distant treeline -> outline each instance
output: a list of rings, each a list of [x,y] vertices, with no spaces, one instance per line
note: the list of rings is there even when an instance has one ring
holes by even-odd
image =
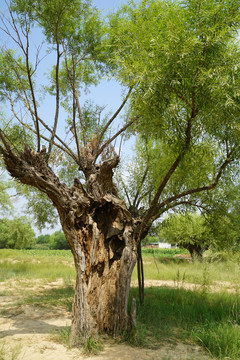
[[[10,219],[4,218],[0,219],[0,249],[6,248],[13,249],[41,249],[45,250],[50,249],[60,249],[58,250],[66,249],[66,250],[70,249],[69,245],[62,231],[57,231],[50,235],[50,234],[41,235],[36,237],[31,225],[31,220],[25,217],[21,217],[19,218]]]

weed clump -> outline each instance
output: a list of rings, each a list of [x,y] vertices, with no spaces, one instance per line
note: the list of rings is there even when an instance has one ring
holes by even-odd
[[[82,345],[83,349],[83,353],[86,355],[91,355],[91,354],[95,355],[99,354],[99,352],[103,350],[103,345],[99,337],[98,339],[91,337],[90,337],[83,341]]]

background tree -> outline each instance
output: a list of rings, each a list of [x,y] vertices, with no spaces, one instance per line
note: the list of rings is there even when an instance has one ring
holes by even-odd
[[[76,345],[80,339],[96,335],[98,330],[115,334],[128,330],[129,322],[127,308],[131,274],[136,262],[136,249],[149,230],[153,222],[161,216],[163,210],[189,201],[195,194],[215,189],[227,168],[233,168],[233,160],[238,159],[239,151],[238,101],[239,97],[239,52],[237,38],[239,23],[239,1],[233,0],[224,2],[195,0],[180,2],[144,1],[137,5],[132,2],[112,17],[108,28],[102,24],[95,9],[91,7],[90,1],[70,0],[61,0],[57,2],[12,0],[9,4],[10,18],[2,18],[2,31],[12,40],[19,51],[3,48],[0,57],[0,94],[9,106],[17,123],[4,121],[0,134],[1,143],[0,150],[6,167],[11,176],[23,183],[34,187],[46,194],[57,210],[65,236],[73,254],[77,273],[71,333],[71,342]],[[113,141],[127,129],[138,132],[158,146],[158,158],[165,152],[165,161],[147,204],[141,209],[136,206],[139,198],[127,208],[125,203],[119,196],[117,187],[113,180],[113,173],[120,161],[112,145]],[[112,116],[104,117],[102,108],[87,104],[83,105],[81,96],[84,88],[98,83],[102,73],[117,78],[125,88],[125,94],[119,107]],[[167,189],[176,171],[195,155],[194,162],[198,162],[198,154],[202,155],[203,144],[211,143],[216,145],[210,176],[200,179],[197,185],[190,183],[180,184],[177,194]],[[40,27],[43,40],[48,47],[42,49],[55,55],[55,63],[49,73],[47,87],[45,82],[40,86],[41,75],[37,77],[41,57],[39,47],[34,60],[31,51],[31,32],[34,26]],[[129,109],[118,130],[114,131],[114,121],[128,101]],[[52,97],[53,110],[44,115],[41,101],[46,94]],[[60,179],[62,163],[73,176],[74,180],[66,183]],[[140,188],[148,171],[145,165],[140,176]],[[61,129],[65,127],[64,135],[60,136]],[[49,97],[44,97],[48,107]],[[21,140],[14,135],[21,134]]]
[[[36,242],[34,248],[41,249],[50,249],[51,246],[50,241],[50,236],[49,234],[45,234],[45,235],[42,234],[37,237],[36,238]]]
[[[170,199],[169,203],[161,208],[154,218],[154,221],[148,233],[154,232],[154,228],[158,228],[158,223],[163,220],[163,215],[173,210],[177,212],[180,211],[196,212],[196,208],[208,217],[208,222],[211,221],[212,232],[215,226],[217,232],[215,239],[215,247],[229,248],[229,236],[223,236],[228,227],[220,227],[213,225],[222,222],[233,226],[232,222],[229,217],[229,211],[234,208],[235,217],[238,200],[238,189],[237,182],[239,165],[237,161],[231,163],[231,166],[222,174],[220,182],[217,187],[205,192],[199,191],[194,192],[189,196],[184,196],[180,201],[176,200],[175,194],[180,194],[187,189],[197,189],[203,183],[207,183],[209,179],[214,178],[214,173],[216,169],[215,161],[217,156],[221,151],[215,141],[208,142],[203,139],[197,146],[192,146],[172,175],[162,193],[162,199]],[[162,175],[167,167],[173,162],[177,155],[175,147],[152,135],[147,137],[139,135],[135,149],[135,156],[130,163],[127,171],[123,172],[121,168],[118,172],[118,183],[121,195],[128,202],[129,206],[135,214],[144,214],[151,205],[152,200],[157,192],[159,184],[162,180]],[[138,269],[140,294],[143,293],[144,283],[143,267],[141,253],[141,248],[139,245],[138,250]],[[145,244],[149,237],[148,236],[140,241]],[[203,219],[200,218],[195,220],[199,222],[199,228]],[[232,230],[235,235],[238,227]],[[201,247],[199,247],[199,256],[201,251]],[[220,228],[222,232],[220,236]]]
[[[204,251],[208,250],[211,244],[212,236],[211,231],[204,217],[199,214],[195,213],[188,213],[184,214],[173,214],[166,218],[163,222],[160,227],[160,236],[173,245],[177,245],[178,247],[187,249],[190,253],[193,260],[196,259],[202,259]]]
[[[28,219],[24,217],[17,218],[10,220],[5,218],[1,219],[0,224],[0,248],[24,249],[29,248],[35,243],[35,234]]]
[[[177,245],[178,247],[187,249],[190,252],[192,259],[202,259],[203,253],[210,248],[213,250],[225,249],[229,249],[235,246],[239,235],[239,226],[236,226],[233,221],[232,214],[219,214],[213,213],[209,216],[205,216],[197,213],[182,213],[178,214],[171,214],[159,225],[159,232],[160,236],[173,245]]]
[[[57,249],[61,250],[63,249],[67,250],[70,249],[69,243],[67,241],[63,233],[64,232],[59,231],[55,231],[50,237],[51,247],[53,249]]]

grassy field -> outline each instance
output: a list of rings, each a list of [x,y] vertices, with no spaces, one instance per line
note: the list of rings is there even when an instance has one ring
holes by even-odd
[[[197,262],[193,263],[189,257],[186,261],[185,256],[189,256],[187,251],[183,251],[179,249],[153,249],[143,249],[143,256],[145,279],[160,280],[178,280],[196,284],[201,284],[206,281],[209,285],[215,282],[229,282],[237,286],[240,286],[240,253],[229,253],[207,254],[203,262]],[[137,279],[137,272],[135,268],[132,279]]]
[[[136,346],[157,347],[166,342],[174,343],[183,342],[190,344],[199,344],[215,359],[240,359],[240,257],[238,253],[232,254],[209,254],[203,262],[192,263],[189,259],[185,259],[186,253],[176,250],[143,250],[143,257],[146,283],[151,280],[160,281],[166,281],[166,286],[146,287],[145,292],[145,304],[141,308],[137,300],[137,317],[138,329],[127,340]],[[20,296],[14,305],[29,304],[44,307],[62,307],[70,311],[73,298],[73,287],[75,274],[72,255],[69,251],[13,250],[0,250],[0,282],[12,282],[12,292]],[[62,279],[58,286],[41,289],[41,284],[58,281]],[[133,296],[137,298],[137,287],[132,287],[130,295],[130,303]],[[190,283],[197,286],[190,291],[187,286]],[[137,280],[135,268],[133,275],[133,282]],[[170,287],[167,281],[171,281],[175,285]],[[40,290],[35,291],[38,285]]]
[[[61,277],[66,283],[69,282],[75,278],[75,270],[73,264],[73,258],[71,252],[67,250],[14,250],[2,249],[0,252],[0,282],[9,279],[43,279],[49,281],[55,281]]]

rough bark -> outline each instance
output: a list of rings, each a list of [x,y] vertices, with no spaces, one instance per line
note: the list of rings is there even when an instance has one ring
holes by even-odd
[[[110,196],[105,196],[102,200],[102,205],[95,207],[87,214],[84,224],[78,223],[79,219],[75,219],[74,234],[74,238],[68,241],[73,243],[73,252],[77,276],[74,302],[73,307],[73,314],[71,334],[72,343],[76,343],[87,337],[96,335],[99,330],[115,335],[122,332],[127,329],[129,322],[127,311],[127,307],[130,285],[132,271],[136,262],[136,249],[132,221],[127,210],[119,200],[115,200]],[[65,228],[65,222],[62,221],[63,229],[67,237],[72,237],[73,233],[72,229]]]
[[[113,168],[117,166],[119,159],[116,157],[105,162],[100,166],[86,168],[86,184],[85,189],[77,178],[71,188],[61,183],[48,165],[45,151],[35,152],[26,147],[23,152],[15,153],[5,143],[5,147],[1,149],[7,169],[12,176],[25,184],[33,186],[46,193],[52,201],[58,212],[63,230],[73,253],[76,270],[76,282],[72,321],[71,340],[73,345],[78,343],[90,336],[96,336],[99,330],[115,335],[127,329],[129,325],[129,319],[127,308],[131,277],[132,271],[136,263],[136,222],[126,207],[123,201],[118,198],[115,186],[112,180]]]
[[[142,242],[139,242],[137,248],[137,263],[138,281],[139,295],[140,305],[143,305],[144,303],[144,273],[142,256],[141,243]]]

